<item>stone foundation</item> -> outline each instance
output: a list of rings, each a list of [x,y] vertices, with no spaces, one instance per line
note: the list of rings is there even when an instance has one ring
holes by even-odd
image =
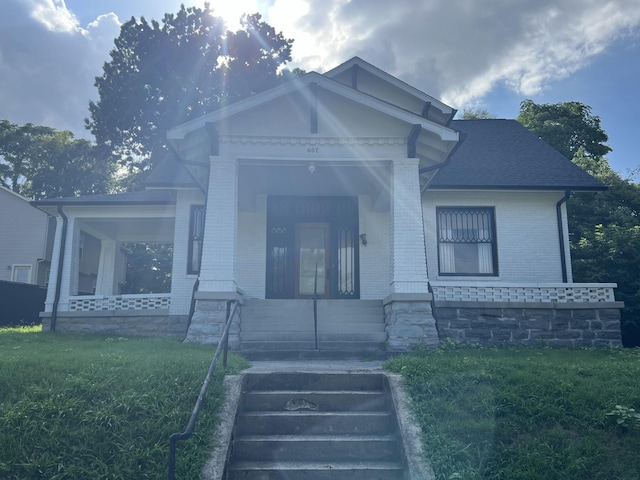
[[[440,339],[487,346],[524,345],[533,346],[570,347],[622,347],[620,324],[620,302],[594,303],[538,303],[516,302],[442,302],[435,302],[435,316],[437,320]]]
[[[77,312],[59,312],[56,319],[56,331],[68,333],[94,333],[111,334],[123,336],[167,336],[183,338],[187,332],[188,316],[170,316],[167,311],[157,310],[155,311],[111,311]],[[43,331],[49,331],[51,324],[51,314],[48,312],[41,314]]]
[[[388,335],[387,348],[391,351],[395,352],[410,351],[418,347],[424,347],[433,348],[439,346],[439,337],[435,319],[433,315],[431,303],[431,294],[393,294],[383,300],[384,309],[385,329]]]
[[[220,342],[223,329],[226,322],[227,308],[227,304],[229,300],[238,300],[238,298],[229,298],[231,294],[221,294],[205,292],[196,292],[196,303],[194,313],[184,342],[189,342],[209,344],[216,344]],[[229,335],[229,347],[235,349],[239,347],[240,341],[240,312],[237,313],[231,325]]]

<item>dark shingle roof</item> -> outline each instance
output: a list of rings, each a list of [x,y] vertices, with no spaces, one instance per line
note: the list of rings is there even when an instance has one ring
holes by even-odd
[[[171,188],[193,188],[197,186],[193,179],[184,166],[175,157],[174,153],[167,153],[157,166],[156,165],[144,180],[144,185],[148,187]]]
[[[449,162],[437,172],[430,184],[430,189],[453,189],[458,188],[499,189],[603,190],[607,188],[599,181],[574,164],[515,120],[481,119],[483,120],[454,120],[450,126],[459,132],[463,140],[453,154]]]

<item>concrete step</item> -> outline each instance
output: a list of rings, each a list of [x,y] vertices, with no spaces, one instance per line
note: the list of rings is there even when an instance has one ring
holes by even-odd
[[[312,390],[317,391],[321,390],[342,391],[387,391],[386,380],[383,375],[366,373],[351,373],[347,375],[340,373],[308,373],[292,372],[290,373],[281,372],[277,373],[258,373],[245,376],[244,391]]]
[[[403,467],[396,462],[344,462],[340,463],[332,462],[322,462],[318,463],[306,462],[241,462],[229,467],[227,471],[227,480],[347,480],[401,480],[405,479]]]
[[[363,361],[382,360],[389,358],[389,353],[384,350],[377,344],[365,347],[355,344],[346,349],[341,348],[332,350],[331,349],[323,350],[324,349],[315,350],[312,345],[307,349],[267,349],[259,350],[253,347],[249,346],[250,350],[240,350],[239,353],[249,361],[289,361],[312,360],[323,360],[327,361],[336,360],[359,360]],[[319,348],[323,348],[322,343]]]
[[[313,314],[302,316],[290,317],[286,317],[281,313],[275,313],[267,315],[261,315],[249,316],[244,311],[242,321],[243,325],[250,325],[253,327],[259,327],[263,325],[284,325],[291,327],[298,325],[309,325],[313,328],[314,323]],[[382,317],[360,313],[348,314],[326,316],[318,315],[318,325],[336,325],[344,322],[355,325],[370,324],[376,325],[380,324],[384,324]]]
[[[225,479],[230,480],[268,480],[273,479],[302,480],[400,480],[405,478],[403,449],[398,433],[397,421],[386,377],[380,374],[355,373],[351,374],[303,373],[266,373],[246,375],[243,382],[243,392],[234,430],[233,442]]]
[[[345,358],[350,358],[357,359],[363,357],[359,354],[368,352],[377,353],[385,353],[383,341],[366,342],[362,341],[352,341],[354,342],[342,341],[338,342],[322,341],[318,341],[318,349],[316,350],[314,340],[310,338],[308,341],[273,341],[261,340],[249,341],[243,340],[239,349],[239,353],[248,358],[254,353],[279,351],[284,352],[299,352],[303,359],[305,352],[322,351],[341,353],[345,355],[335,357],[336,359]]]
[[[401,454],[398,440],[392,435],[322,435],[318,436],[308,435],[256,435],[254,436],[240,436],[235,440],[233,456],[240,458],[244,461],[273,461],[282,462],[299,461],[303,459],[308,462],[389,461],[397,460]]]
[[[241,342],[259,341],[267,341],[290,342],[308,341],[315,342],[315,332],[293,331],[280,331],[264,332],[240,331],[240,338]],[[318,342],[386,342],[387,338],[387,333],[383,331],[338,332],[326,332],[318,331]]]
[[[277,411],[273,412],[247,412],[239,416],[236,427],[237,435],[266,435],[270,434],[285,435],[303,434],[308,435],[380,435],[393,430],[393,418],[389,412],[314,412],[306,411],[282,412]]]
[[[361,391],[357,392],[337,391],[281,391],[255,391],[247,392],[244,396],[244,408],[248,411],[320,411],[325,412],[348,411],[366,412],[383,411],[389,408],[388,397],[384,392],[376,391]]]
[[[309,321],[285,320],[281,321],[255,322],[243,322],[242,327],[242,331],[262,332],[290,331],[314,332],[314,324],[313,320]],[[384,322],[353,322],[349,319],[344,321],[329,323],[325,321],[318,323],[318,332],[340,332],[369,331],[384,331],[385,327]]]

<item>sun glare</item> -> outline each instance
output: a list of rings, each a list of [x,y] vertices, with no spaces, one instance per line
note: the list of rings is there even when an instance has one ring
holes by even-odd
[[[259,2],[256,0],[214,0],[210,2],[214,15],[222,17],[230,30],[237,30],[240,26],[240,19],[243,14],[252,14],[260,11]]]

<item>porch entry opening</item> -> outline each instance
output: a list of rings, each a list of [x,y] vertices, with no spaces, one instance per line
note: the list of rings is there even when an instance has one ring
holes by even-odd
[[[316,273],[318,278],[317,290],[320,297],[342,299],[350,298],[359,299],[358,197],[313,197],[269,196],[267,203],[267,262],[266,299],[275,299],[312,298]]]

